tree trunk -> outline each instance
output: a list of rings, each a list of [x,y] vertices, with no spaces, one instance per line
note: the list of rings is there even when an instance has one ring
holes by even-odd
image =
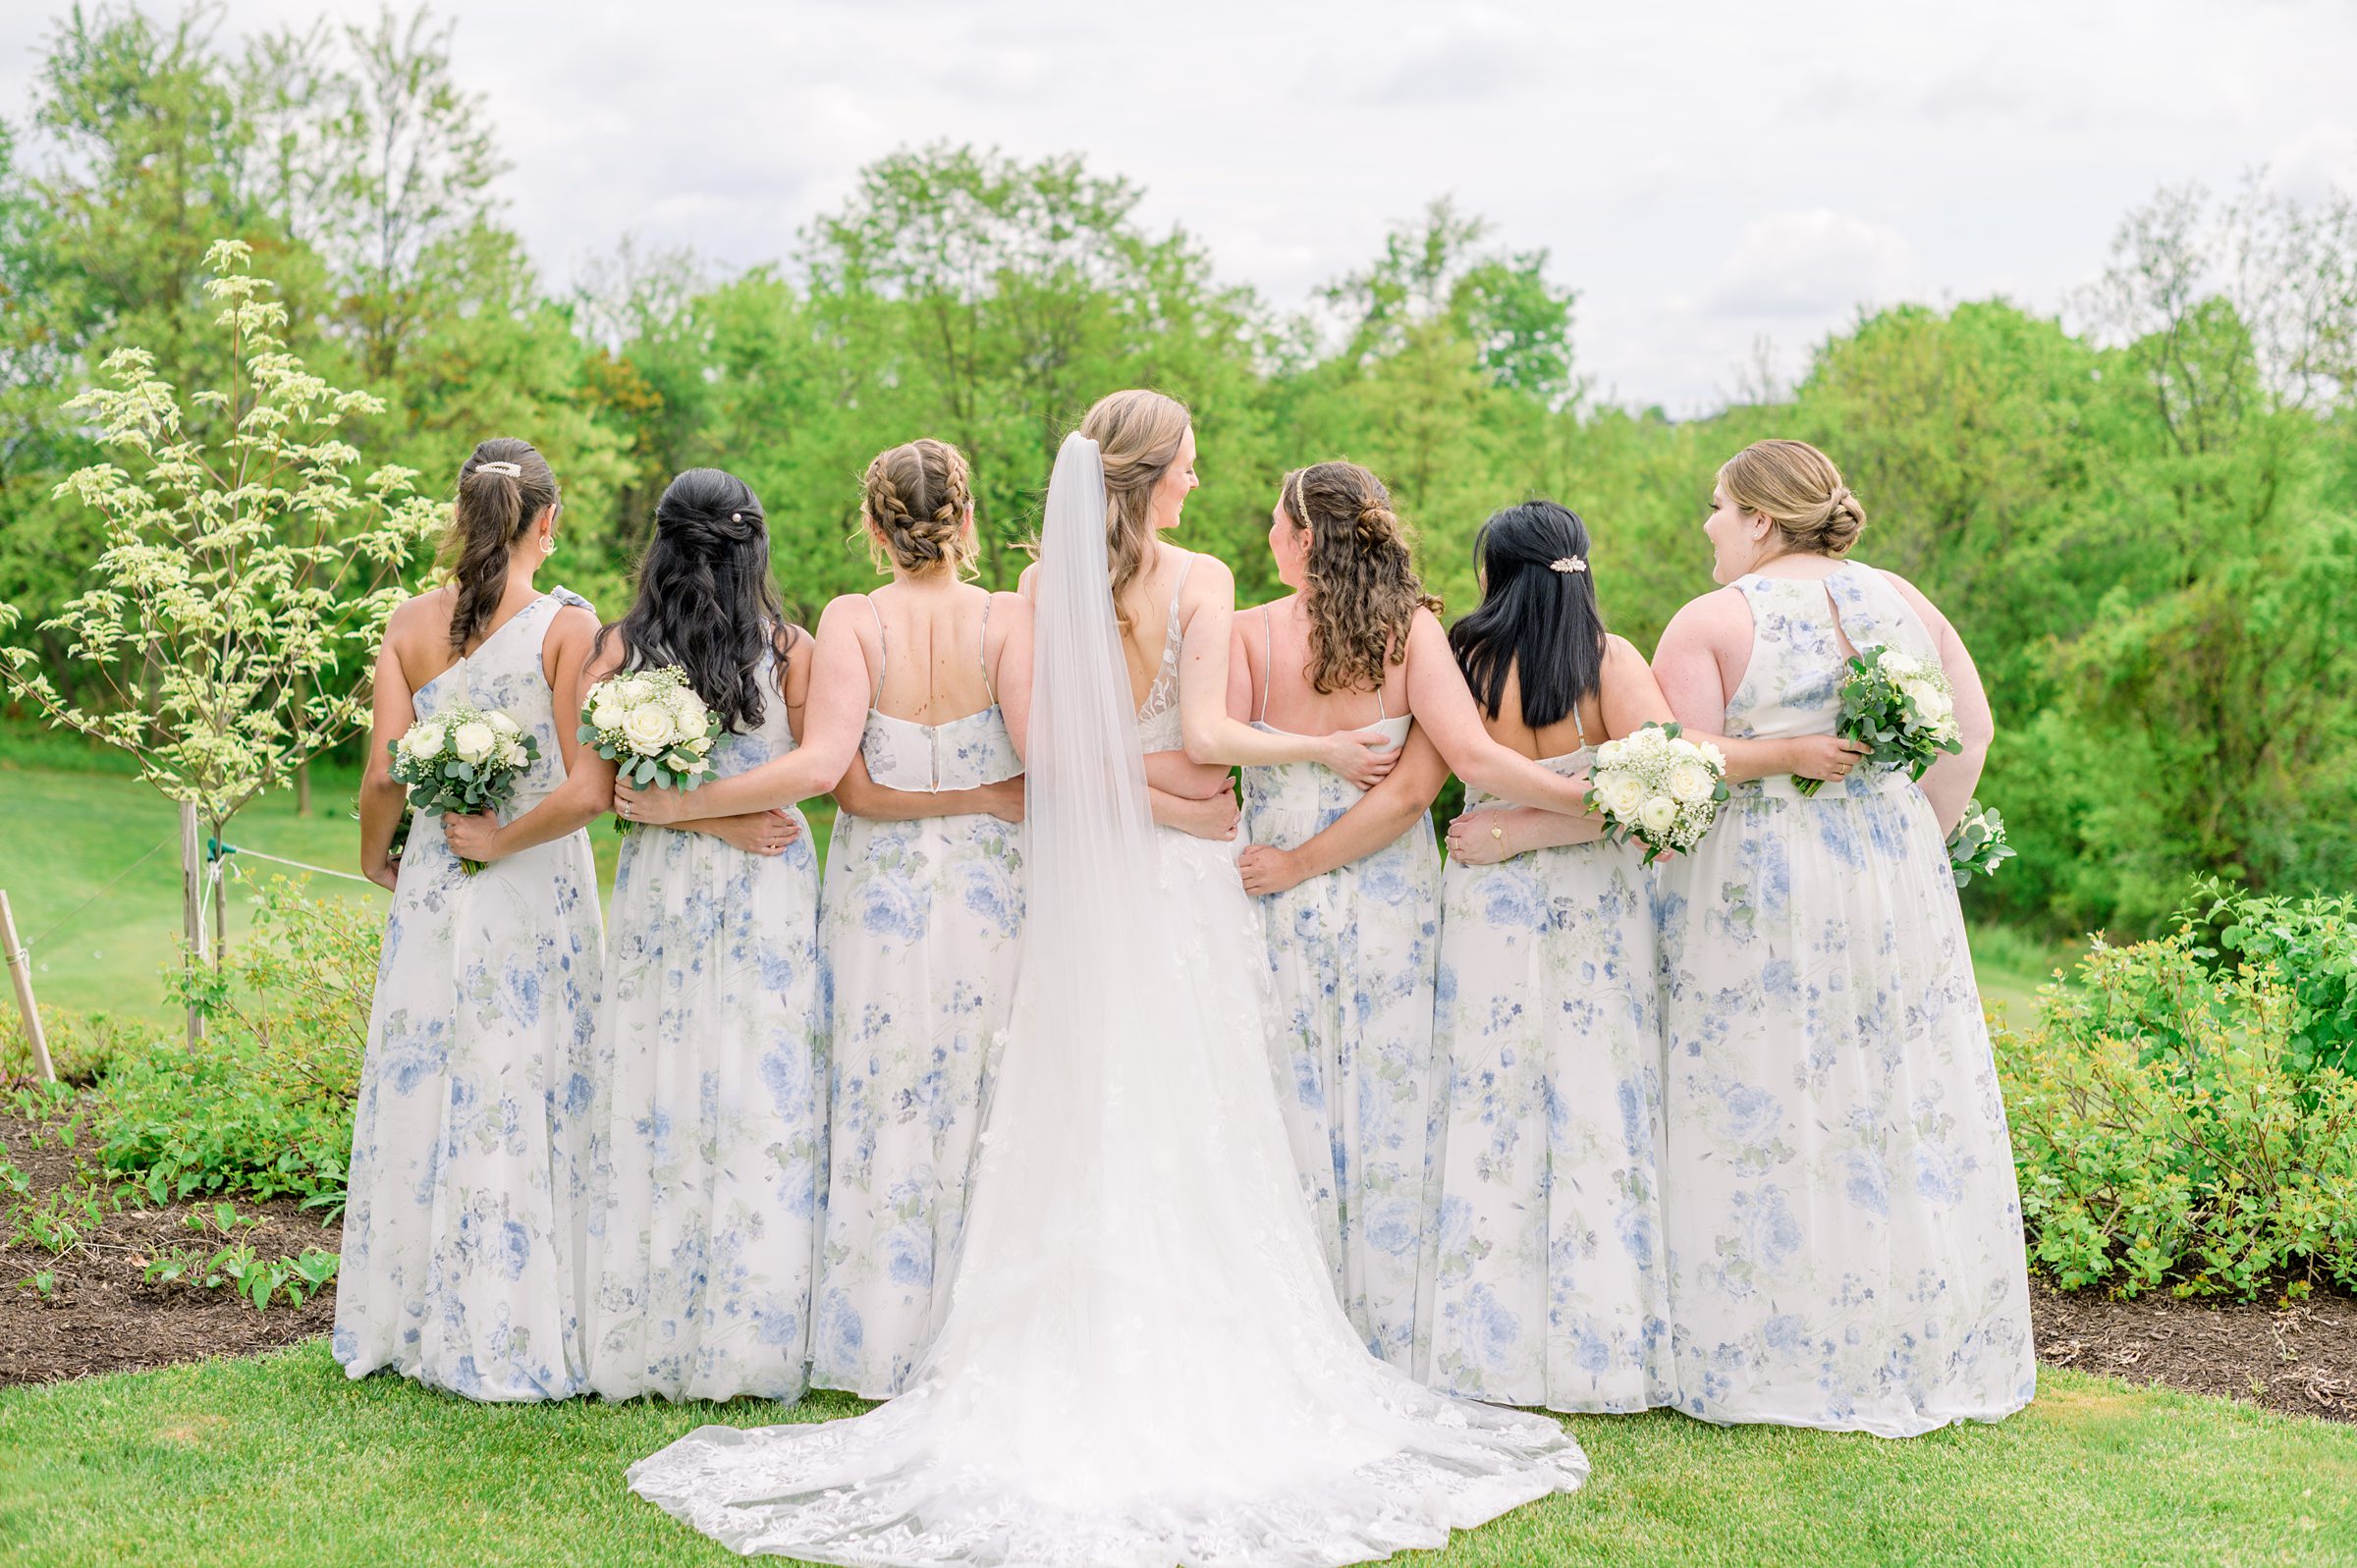
[[[206,960],[205,917],[203,906],[204,866],[202,837],[194,803],[182,800],[179,809],[184,900],[184,967],[201,966]],[[187,1044],[192,1051],[201,1042],[204,1032],[204,1012],[192,999],[187,1009],[186,1024]]]

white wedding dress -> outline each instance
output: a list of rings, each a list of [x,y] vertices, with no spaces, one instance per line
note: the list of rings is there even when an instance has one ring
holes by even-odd
[[[1047,503],[1027,779],[1029,928],[1009,1039],[983,1138],[959,1268],[941,1335],[905,1394],[857,1419],[751,1431],[706,1426],[630,1468],[632,1489],[733,1549],[841,1564],[1028,1568],[1330,1568],[1422,1546],[1585,1479],[1586,1458],[1560,1423],[1430,1392],[1365,1352],[1337,1303],[1301,1199],[1266,1055],[1260,979],[1266,956],[1227,849],[1152,827],[1140,760],[1139,726],[1163,723],[1177,663],[1171,651],[1144,716],[1132,713],[1108,585],[1103,479],[1095,444],[1072,436],[1059,456]]]

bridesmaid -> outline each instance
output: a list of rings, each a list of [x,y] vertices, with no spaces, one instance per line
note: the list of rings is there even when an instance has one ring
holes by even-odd
[[[1443,889],[1436,1052],[1442,1063],[1433,1248],[1426,1271],[1434,1331],[1429,1381],[1448,1391],[1492,1402],[1580,1412],[1626,1412],[1673,1402],[1657,1172],[1662,1097],[1651,880],[1637,845],[1599,841],[1594,819],[1496,808],[1475,792],[1453,827]],[[1575,513],[1539,499],[1495,514],[1475,539],[1484,602],[1451,629],[1450,640],[1494,738],[1566,777],[1586,774],[1599,743],[1672,717],[1644,658],[1625,640],[1606,632],[1590,569],[1589,532]]]
[[[1427,738],[1411,734],[1403,656],[1412,618],[1440,606],[1421,590],[1399,521],[1343,464],[1320,464],[1285,476],[1268,538],[1280,580],[1296,592],[1234,618],[1231,661],[1231,715],[1274,734],[1328,734],[1358,729],[1380,731],[1401,758],[1348,833],[1325,834],[1369,792],[1320,763],[1298,762],[1243,768],[1243,881],[1258,902],[1274,979],[1273,1043],[1288,1126],[1340,1300],[1370,1351],[1411,1374],[1418,1362],[1417,1272],[1426,1172],[1440,857],[1428,811],[1448,773]]]
[[[812,640],[788,625],[770,572],[764,512],[737,476],[702,467],[679,474],[661,497],[632,608],[598,636],[591,679],[622,671],[676,667],[723,726],[710,780],[690,792],[609,785],[608,799],[632,826],[621,848],[613,898],[607,999],[600,1027],[591,1144],[594,1194],[584,1277],[591,1386],[609,1400],[655,1392],[671,1399],[797,1398],[805,1386],[810,1296],[824,1183],[823,1012],[816,932],[818,866],[798,812],[794,789],[731,806],[721,796],[760,770],[795,766],[823,775],[823,760],[797,758],[792,725],[809,687]],[[800,793],[815,793],[833,781],[817,777]]]
[[[463,464],[445,551],[451,581],[395,609],[375,667],[372,730],[361,793],[361,862],[368,877],[393,892],[356,1104],[333,1348],[351,1379],[384,1368],[477,1400],[562,1399],[582,1387],[585,1358],[573,1290],[580,1247],[579,1163],[590,1086],[585,1060],[599,1000],[600,929],[595,874],[582,826],[595,811],[549,808],[562,774],[597,759],[576,746],[574,723],[596,618],[576,594],[538,590],[533,579],[554,546],[560,492],[546,461],[523,440],[485,440]],[[497,821],[487,816],[418,820],[398,863],[387,856],[405,795],[388,771],[387,746],[413,723],[460,703],[504,711],[539,740],[539,756],[520,781],[516,802],[536,820],[534,835],[498,858],[485,850]],[[469,878],[459,856],[497,862]]]
[[[1585,781],[1565,779],[1489,737],[1432,607],[1408,571],[1402,529],[1379,479],[1357,464],[1327,461],[1288,476],[1273,512],[1272,548],[1301,552],[1304,575],[1386,583],[1396,631],[1373,625],[1336,627],[1382,675],[1356,697],[1362,709],[1376,706],[1396,724],[1414,719],[1398,767],[1323,830],[1298,845],[1255,844],[1238,858],[1249,889],[1274,892],[1410,839],[1398,872],[1414,864],[1417,944],[1396,957],[1411,985],[1430,993],[1438,887],[1416,818],[1428,807],[1445,769],[1453,769],[1468,784],[1516,803],[1575,814],[1583,810]],[[1429,1033],[1411,1033],[1377,1064],[1364,1058],[1299,1068],[1295,1031],[1286,1027],[1270,1044],[1306,1197],[1318,1211],[1339,1292],[1377,1353],[1420,1376],[1432,1331],[1428,1316],[1398,1300],[1417,1275],[1426,1209],[1434,1082]],[[1287,670],[1305,705],[1315,696],[1308,628],[1300,611],[1322,584],[1289,612],[1300,638],[1280,651],[1270,637],[1288,633],[1286,601],[1261,624],[1260,670]],[[1294,946],[1302,971],[1289,985],[1300,998],[1349,989],[1354,1010],[1361,986],[1400,983],[1342,967],[1343,943]],[[1361,1310],[1350,1295],[1353,1278],[1375,1283],[1379,1295]],[[1249,687],[1234,678],[1233,653],[1229,704],[1258,702]],[[1411,1192],[1418,1201],[1410,1218],[1395,1203]],[[1272,790],[1268,832],[1281,833]],[[1322,1190],[1336,1194],[1332,1211],[1317,1203]],[[1255,639],[1249,628],[1241,640],[1248,662]],[[1343,1230],[1353,1212],[1367,1221]]]
[[[975,559],[968,468],[958,449],[926,438],[879,454],[864,474],[862,521],[890,586],[845,600],[871,695],[858,753],[835,793],[841,809],[832,838],[819,924],[831,998],[829,1194],[817,1298],[812,1382],[877,1399],[898,1395],[940,1325],[957,1261],[970,1162],[1012,997],[1023,918],[1021,738],[1028,707],[1030,604],[960,580]]]
[[[1687,604],[1663,634],[1656,667],[1672,709],[1688,724],[1740,736],[1824,735],[1835,727],[1843,664],[1850,650],[1882,646],[1938,661],[1951,681],[1965,744],[1915,784],[1899,774],[1833,770],[1835,784],[1807,798],[1781,775],[1741,788],[1703,844],[1662,869],[1660,921],[1667,1054],[1664,1214],[1680,1406],[1712,1422],[1763,1422],[1907,1436],[1962,1420],[1997,1421],[2029,1401],[2035,1379],[2020,1212],[2001,1095],[1944,842],[1976,784],[1994,726],[1971,657],[1945,616],[1903,579],[1845,559],[1865,523],[1862,507],[1826,456],[1801,442],[1770,440],[1746,448],[1721,469],[1705,526],[1722,589]]]

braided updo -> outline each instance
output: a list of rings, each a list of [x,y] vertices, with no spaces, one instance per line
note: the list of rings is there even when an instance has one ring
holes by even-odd
[[[679,665],[692,688],[732,732],[746,733],[761,726],[770,694],[763,691],[763,663],[786,656],[789,635],[781,598],[770,574],[765,514],[756,496],[740,478],[717,468],[695,468],[674,478],[657,505],[654,537],[639,567],[636,598],[623,620],[599,631],[592,660],[611,634],[621,634],[628,670]]]
[[[1746,513],[1762,513],[1775,525],[1787,550],[1836,557],[1844,555],[1861,535],[1866,520],[1861,503],[1843,482],[1839,471],[1824,452],[1806,443],[1785,438],[1757,441],[1727,461],[1718,476],[1727,500]]]
[[[1389,494],[1372,472],[1352,462],[1328,461],[1288,473],[1281,485],[1280,504],[1294,525],[1311,533],[1301,593],[1309,633],[1309,677],[1315,691],[1380,690],[1390,665],[1403,657],[1410,625],[1418,608],[1440,613],[1443,602],[1424,591],[1414,568],[1405,529],[1392,509]]]
[[[863,474],[863,513],[871,530],[871,553],[880,570],[886,568],[885,554],[904,570],[922,575],[945,566],[961,576],[977,570],[967,527],[973,507],[968,462],[956,446],[924,437],[878,454]]]

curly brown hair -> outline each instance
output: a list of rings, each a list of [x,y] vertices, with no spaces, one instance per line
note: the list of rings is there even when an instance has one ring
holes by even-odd
[[[944,564],[962,575],[979,568],[970,552],[965,523],[972,508],[969,467],[958,448],[931,438],[922,438],[880,453],[869,464],[862,478],[864,517],[876,532],[870,535],[870,552],[879,569],[886,569],[884,552],[904,570],[922,574]]]
[[[1425,591],[1413,566],[1407,531],[1393,510],[1388,492],[1373,473],[1356,463],[1326,461],[1288,473],[1281,485],[1280,505],[1294,525],[1311,533],[1301,596],[1309,629],[1309,678],[1318,693],[1382,688],[1389,667],[1403,658],[1409,629],[1418,608],[1440,614],[1443,601]]]

